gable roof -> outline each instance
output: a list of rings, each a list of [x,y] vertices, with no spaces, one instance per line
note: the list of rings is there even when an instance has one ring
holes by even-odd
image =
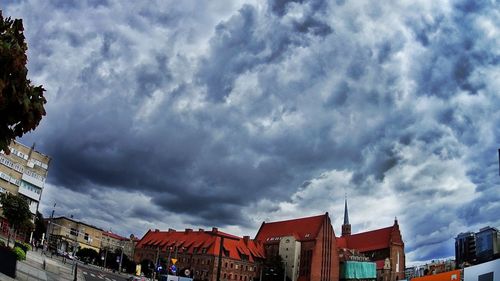
[[[263,244],[257,241],[243,238],[222,232],[215,229],[211,231],[196,231],[188,230],[179,232],[174,230],[164,231],[157,230],[153,231],[149,230],[139,242],[136,247],[137,249],[153,247],[155,250],[158,246],[162,252],[173,251],[177,248],[178,253],[185,253],[194,254],[196,247],[197,253],[203,253],[211,255],[218,256],[221,242],[221,237],[224,237],[224,243],[223,248],[227,251],[223,256],[237,260],[241,260],[243,255],[247,255],[249,261],[253,262],[257,258],[261,259],[265,258]]]
[[[128,240],[130,239],[121,236],[117,234],[110,232],[105,231],[101,234],[104,236],[107,236],[111,238],[113,238],[117,240],[124,241]]]
[[[337,247],[342,248],[356,249],[361,252],[364,252],[389,248],[392,243],[390,242],[403,244],[397,221],[394,222],[396,223],[392,226],[375,230],[350,235],[346,235],[341,237],[336,237]]]
[[[299,241],[304,241],[315,240],[328,214],[327,212],[325,214],[316,216],[275,222],[268,222],[270,223],[263,222],[255,238],[255,239],[264,243],[278,243],[280,238],[286,236],[294,236]]]

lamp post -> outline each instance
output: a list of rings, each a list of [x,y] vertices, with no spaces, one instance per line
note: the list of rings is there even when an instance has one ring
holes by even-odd
[[[124,247],[125,246],[121,245],[121,254],[119,264],[119,271],[120,275],[122,271],[122,265],[123,255]]]
[[[50,220],[48,226],[46,230],[46,236],[45,234],[46,240],[46,247],[43,247],[43,252],[45,252],[49,249],[50,237],[52,233],[53,229],[53,219],[55,211],[56,203],[54,203],[52,213],[51,212]],[[49,227],[51,230],[51,232],[49,232]]]

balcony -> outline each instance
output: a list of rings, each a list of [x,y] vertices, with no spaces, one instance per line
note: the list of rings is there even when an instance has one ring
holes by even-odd
[[[29,206],[30,211],[32,214],[36,214],[38,205],[38,202],[31,202]]]
[[[32,184],[41,188],[43,187],[44,183],[43,181],[25,173],[24,172],[22,176],[22,180],[23,180],[27,182]]]
[[[40,190],[40,194],[32,190],[35,188],[28,188],[25,184],[21,184],[18,191],[19,193],[33,200],[38,201],[40,200],[41,192],[41,188]],[[36,209],[35,210],[36,212]]]

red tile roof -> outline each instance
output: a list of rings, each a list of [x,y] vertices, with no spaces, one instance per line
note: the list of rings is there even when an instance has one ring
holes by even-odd
[[[288,236],[294,236],[299,241],[315,240],[322,225],[325,220],[325,216],[329,214],[323,214],[323,215],[276,222],[267,223],[263,222],[256,236],[256,240],[266,243],[277,243],[281,237]]]
[[[173,252],[176,246],[178,253],[194,253],[194,249],[197,248],[197,253],[202,253],[203,248],[206,254],[217,256],[219,252],[221,237],[224,237],[224,248],[228,253],[230,258],[240,260],[242,254],[248,256],[249,261],[253,262],[255,258],[265,258],[263,244],[250,239],[246,240],[243,238],[215,230],[209,231],[185,231],[181,232],[175,231],[153,231],[149,230],[139,242],[135,248],[145,248],[149,246],[158,247],[158,242],[162,242],[159,250],[163,252],[169,250]]]
[[[130,239],[126,238],[114,233],[105,231],[105,232],[101,233],[104,235],[102,236],[106,236],[122,241],[128,240]]]
[[[337,247],[342,248],[356,249],[361,252],[365,252],[370,251],[388,248],[390,247],[391,242],[402,243],[402,240],[397,222],[392,226],[388,227],[371,231],[364,232],[356,234],[342,236],[342,237],[336,237]]]

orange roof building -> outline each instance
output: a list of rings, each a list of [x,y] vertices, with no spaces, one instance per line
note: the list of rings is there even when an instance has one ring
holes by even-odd
[[[221,280],[234,280],[249,281],[259,277],[260,271],[260,265],[265,257],[262,243],[250,239],[249,236],[240,237],[219,231],[216,227],[210,231],[186,229],[183,231],[178,231],[171,229],[167,231],[149,230],[138,243],[135,250],[134,260],[139,263],[145,260],[155,264],[157,260],[166,260],[168,264],[162,264],[163,267],[170,267],[173,259],[177,260],[175,264],[177,269],[184,273],[187,269],[195,279],[208,280],[217,280],[217,272],[220,250],[222,255],[221,268]],[[221,241],[224,242],[221,249]]]
[[[256,236],[255,240],[264,244],[266,257],[280,256],[285,265],[287,277],[294,281],[314,281],[318,280],[327,281],[336,281],[339,277],[339,266],[335,236],[328,213],[323,214],[323,215],[269,223],[263,222]]]

